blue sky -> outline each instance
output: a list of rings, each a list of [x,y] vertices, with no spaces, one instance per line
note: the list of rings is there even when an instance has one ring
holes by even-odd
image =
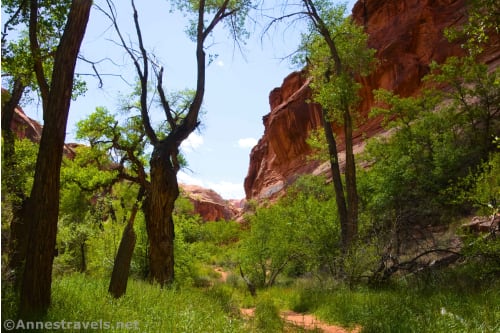
[[[248,170],[249,156],[251,150],[263,133],[262,117],[269,112],[268,96],[272,89],[281,85],[284,78],[294,70],[289,61],[281,59],[294,51],[300,39],[300,26],[283,29],[272,30],[272,36],[261,38],[262,26],[250,27],[251,36],[243,48],[243,54],[235,47],[226,31],[219,28],[209,42],[207,52],[219,55],[208,68],[207,72],[205,100],[203,105],[204,113],[201,129],[193,134],[180,146],[189,164],[188,168],[180,171],[178,177],[180,182],[211,188],[227,199],[239,199],[244,197],[243,182]],[[168,92],[194,87],[196,82],[194,45],[184,32],[188,20],[179,13],[171,13],[169,1],[137,1],[146,48],[155,53],[165,68],[164,82]],[[132,64],[123,50],[111,41],[117,38],[102,14],[93,8],[87,32],[82,47],[82,54],[87,58],[93,60],[108,58],[114,61],[103,61],[98,67],[101,73],[120,74],[128,82],[134,82],[134,74]],[[67,142],[75,141],[74,136],[76,122],[95,110],[96,106],[105,106],[111,111],[117,110],[119,97],[130,93],[131,88],[122,79],[115,76],[103,76],[104,84],[100,89],[97,81],[88,76],[88,92],[72,103],[67,131]],[[133,24],[129,1],[117,1],[120,24],[133,37]],[[33,106],[25,106],[28,115],[41,120],[41,108]],[[86,64],[79,64],[77,71],[82,74],[91,73],[91,69]],[[161,113],[158,109],[157,114],[160,120]],[[350,0],[350,6],[356,1]]]

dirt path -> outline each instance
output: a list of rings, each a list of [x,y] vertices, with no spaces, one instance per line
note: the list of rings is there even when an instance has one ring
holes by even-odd
[[[308,314],[303,314],[288,310],[285,310],[280,313],[284,321],[293,325],[301,327],[308,330],[312,330],[319,329],[325,333],[358,333],[361,331],[361,327],[356,327],[352,330],[348,330],[342,327],[328,324],[323,322],[315,316]],[[228,273],[223,268],[219,267],[215,267],[214,270],[222,276],[218,280],[222,282],[227,282]],[[243,316],[250,317],[254,317],[255,308],[241,308],[240,312]]]
[[[356,327],[352,330],[348,330],[342,327],[325,323],[320,320],[316,317],[312,315],[308,314],[303,314],[288,310],[284,311],[281,311],[281,316],[285,322],[297,326],[301,327],[307,330],[315,330],[319,329],[325,333],[358,333],[362,330],[360,327]],[[253,317],[254,315],[255,308],[242,308],[240,310],[241,314],[247,317]]]

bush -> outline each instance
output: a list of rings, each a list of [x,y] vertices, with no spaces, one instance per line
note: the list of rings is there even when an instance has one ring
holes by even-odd
[[[249,217],[251,230],[241,242],[240,258],[244,271],[257,286],[272,286],[280,275],[286,272],[293,276],[299,276],[325,267],[329,267],[339,253],[339,239],[340,235],[339,226],[337,222],[336,205],[330,194],[331,189],[325,185],[324,178],[318,178],[316,184],[308,181],[306,187],[303,182],[298,181],[304,191],[292,189],[291,194],[270,207],[261,207],[256,210],[255,214]]]
[[[258,301],[255,308],[255,319],[254,317],[256,327],[259,332],[279,332],[283,331],[284,324],[282,319],[278,307],[274,303],[272,299],[268,298],[263,298]]]

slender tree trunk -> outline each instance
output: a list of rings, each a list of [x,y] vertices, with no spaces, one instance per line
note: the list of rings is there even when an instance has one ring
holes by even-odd
[[[136,242],[136,235],[134,231],[134,223],[137,212],[139,208],[139,204],[143,197],[144,189],[140,188],[136,202],[133,207],[127,224],[124,230],[117,254],[115,260],[112,274],[108,291],[110,293],[116,298],[121,297],[126,291],[132,257]]]
[[[337,204],[339,211],[339,215],[341,226],[342,249],[346,253],[357,232],[358,210],[358,198],[356,185],[355,164],[353,152],[352,135],[352,120],[347,103],[344,103],[343,111],[345,137],[346,165],[345,177],[346,179],[347,204],[342,190],[342,183],[340,177],[340,170],[338,175],[334,174],[334,168],[336,173],[338,169],[338,164],[337,149],[333,149],[335,142],[333,133],[329,127],[324,125],[327,141],[329,148],[330,159],[332,164],[332,175],[335,188]],[[335,75],[340,76],[344,74],[344,67],[335,43],[334,38],[331,34],[327,26],[319,14],[313,0],[302,0],[317,31],[322,35],[329,49],[331,58],[335,66]],[[326,118],[325,111],[323,111],[323,123]],[[330,75],[326,73],[327,81]],[[340,178],[336,179],[337,175]]]
[[[358,198],[356,176],[356,168],[353,147],[352,119],[350,114],[349,107],[346,107],[344,111],[344,119],[345,149],[346,159],[345,176],[346,182],[347,204],[348,219],[346,229],[345,249],[347,250],[354,240],[357,234],[358,218]]]
[[[159,143],[154,148],[150,163],[151,182],[147,191],[143,207],[149,241],[149,260],[150,278],[161,285],[170,284],[174,281],[174,236],[173,212],[175,202],[179,194],[179,190],[176,176],[177,170],[171,160],[171,151],[165,144]]]
[[[332,180],[334,188],[341,229],[341,235],[342,249],[346,251],[348,243],[346,242],[348,238],[348,214],[346,202],[338,159],[338,154],[336,141],[330,122],[327,121],[326,111],[322,109],[322,122],[328,147],[330,160],[330,164],[332,176]]]
[[[13,86],[13,90],[9,98],[2,105],[2,119],[1,123],[3,143],[2,146],[2,155],[3,161],[2,176],[6,187],[4,190],[11,195],[10,199],[12,212],[12,219],[10,223],[9,250],[9,257],[8,268],[13,274],[14,286],[19,288],[23,261],[26,253],[27,239],[27,229],[22,219],[23,210],[26,200],[26,196],[23,190],[24,179],[20,179],[17,169],[17,164],[15,148],[15,135],[11,129],[11,125],[15,112],[15,108],[18,106],[25,88],[20,79],[16,79]]]
[[[76,61],[86,28],[92,4],[92,0],[73,0],[65,29],[56,52],[49,96],[44,108],[44,127],[39,148],[32,191],[29,199],[24,221],[29,228],[29,239],[22,285],[21,289],[20,312],[22,317],[29,317],[46,313],[51,300],[52,267],[55,248],[59,206],[60,172],[66,128],[72,92]]]
[[[85,245],[85,241],[83,241],[80,245],[81,262],[80,271],[82,273],[84,273],[87,269],[86,256]]]

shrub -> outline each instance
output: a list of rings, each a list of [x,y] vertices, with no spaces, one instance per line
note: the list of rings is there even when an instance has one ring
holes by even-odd
[[[255,325],[259,332],[282,332],[284,323],[282,319],[278,308],[274,303],[272,299],[265,297],[257,302],[255,309]]]

